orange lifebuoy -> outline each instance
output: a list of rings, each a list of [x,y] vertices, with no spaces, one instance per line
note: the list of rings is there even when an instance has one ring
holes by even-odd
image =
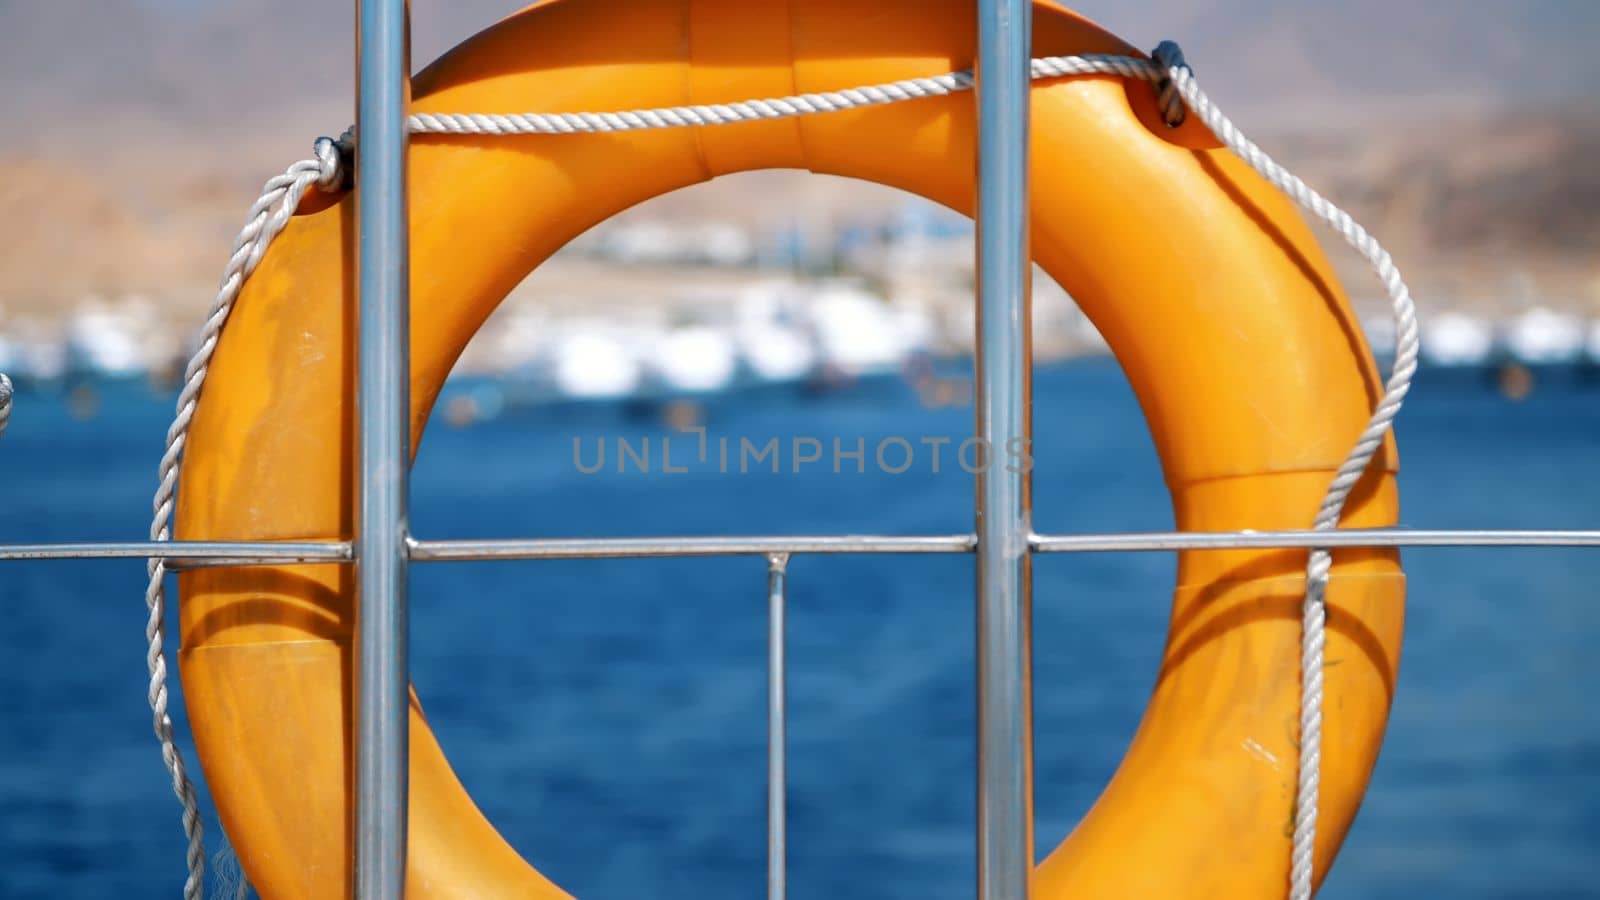
[[[1166,128],[1148,84],[1088,76],[1038,85],[1033,92],[1033,249],[1038,262],[1077,298],[1115,352],[1143,405],[1165,472],[1179,529],[1305,528],[1379,391],[1375,367],[1331,269],[1290,204],[1212,140],[1198,122]],[[1277,897],[1285,890],[1294,789],[1299,627],[1305,551],[1221,550],[1182,553],[1166,652],[1145,717],[1120,769],[1088,817],[1036,871],[1035,897]],[[589,227],[643,200],[729,172],[786,166],[880,182],[971,212],[974,187],[972,98],[960,95],[795,119],[633,133],[511,138],[418,137],[411,148],[412,436],[418,436],[454,358],[504,295],[549,254]],[[557,0],[526,10],[462,44],[415,79],[417,111],[599,110],[720,102],[879,83],[970,66],[974,41],[970,5],[956,0],[778,0]],[[351,840],[350,663],[354,587],[344,566],[280,566],[186,571],[182,576],[181,672],[197,746],[220,815],[254,885],[268,898],[336,897],[348,891]],[[187,445],[176,528],[182,540],[348,539],[352,522],[353,201],[303,205],[246,287],[217,350]],[[1405,585],[1394,550],[1339,551],[1330,584],[1319,871],[1324,873],[1357,809],[1382,739],[1398,662]],[[460,786],[414,700],[412,707],[408,895],[418,897],[565,896],[503,841]],[[1068,11],[1040,2],[1034,27],[1036,55],[1136,52]],[[1395,453],[1388,443],[1347,506],[1345,525],[1370,528],[1396,522]]]

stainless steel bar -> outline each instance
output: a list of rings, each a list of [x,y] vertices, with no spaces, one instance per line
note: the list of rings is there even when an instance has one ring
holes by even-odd
[[[1031,325],[1029,215],[1031,0],[978,0],[976,98],[978,123],[977,274],[977,430],[989,452],[977,476],[977,837],[978,900],[1026,900],[1033,857],[1031,682]]]
[[[1344,547],[1600,547],[1600,530],[1484,530],[1340,529],[1335,531],[1288,530],[1275,531],[1132,533],[1128,534],[1036,535],[1032,538],[1034,551],[1044,553],[1085,552],[1139,552],[1208,549]]]
[[[132,542],[100,542],[0,545],[0,560],[42,560],[136,558],[162,558],[187,562],[202,562],[223,565],[308,563],[321,562],[334,563],[350,561],[351,544],[343,542],[162,542],[136,541]]]
[[[409,541],[412,561],[427,562],[536,559],[738,556],[779,553],[875,554],[971,553],[977,544],[973,535],[888,536],[884,535],[843,535],[835,536],[662,537],[656,538],[441,540]],[[1152,552],[1213,549],[1337,547],[1510,548],[1600,547],[1600,530],[1426,529],[1343,529],[1333,532],[1302,530],[1218,532],[1159,532],[1041,535],[1031,536],[1033,551],[1041,553]],[[0,544],[0,562],[79,559],[166,558],[181,567],[310,563],[346,563],[352,561],[352,545],[347,542],[130,542]]]
[[[419,562],[554,559],[731,556],[779,554],[897,554],[972,553],[977,547],[975,535],[913,536],[874,535],[692,537],[552,539],[412,540],[412,560]],[[1295,530],[1248,532],[1160,532],[1053,535],[1033,535],[1028,538],[1034,552],[1145,552],[1208,549],[1382,546],[1407,547],[1600,547],[1600,530],[1480,530],[1342,529],[1334,532]]]
[[[897,554],[972,553],[977,547],[975,535],[942,535],[851,535],[607,538],[527,538],[455,540],[411,540],[412,561],[425,562],[505,560],[765,555],[773,553],[808,554]],[[1029,537],[1034,552],[1139,552],[1208,549],[1332,546],[1459,547],[1600,547],[1600,530],[1420,529],[1342,529],[1334,532],[1299,530],[1211,532],[1159,532],[1035,535]]]
[[[356,715],[354,891],[357,900],[401,900],[405,887],[408,798],[408,722],[407,517],[409,453],[409,273],[406,118],[410,99],[409,20],[406,0],[358,0],[358,138],[357,145],[359,339],[357,401],[358,425],[358,509],[355,548],[358,593],[356,665]]]
[[[788,553],[773,553],[768,556],[769,636],[768,671],[769,692],[768,805],[768,900],[785,900],[786,889],[786,571],[789,560]]]
[[[891,536],[868,535],[823,536],[607,538],[589,539],[495,539],[458,541],[440,540],[411,540],[411,560],[420,562],[486,560],[611,558],[646,557],[695,557],[811,553],[828,554],[853,553],[906,554],[971,552],[976,541],[972,535]]]

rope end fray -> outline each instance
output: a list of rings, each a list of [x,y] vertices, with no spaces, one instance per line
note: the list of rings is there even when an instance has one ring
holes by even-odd
[[[1185,121],[1187,115],[1184,101],[1177,85],[1178,81],[1193,77],[1193,70],[1187,63],[1181,48],[1174,40],[1164,40],[1152,51],[1151,57],[1164,73],[1155,81],[1163,119],[1169,127],[1177,127]]]

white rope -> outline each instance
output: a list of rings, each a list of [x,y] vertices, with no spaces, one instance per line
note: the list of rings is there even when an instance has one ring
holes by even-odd
[[[1350,494],[1378,452],[1401,407],[1416,372],[1420,341],[1414,301],[1389,252],[1345,211],[1325,198],[1249,141],[1197,86],[1192,73],[1179,56],[1171,63],[1166,75],[1189,109],[1205,123],[1217,139],[1301,207],[1326,224],[1369,263],[1387,293],[1396,328],[1396,347],[1393,367],[1384,392],[1364,428],[1327,489],[1313,524],[1315,530],[1335,529]],[[1325,597],[1331,565],[1331,552],[1320,547],[1310,553],[1302,622],[1299,772],[1291,860],[1291,900],[1310,900],[1313,892],[1315,838],[1318,814],[1326,614]]]
[[[1045,57],[1031,61],[1033,79],[1107,74],[1155,83],[1163,116],[1171,126],[1182,122],[1186,109],[1197,115],[1218,140],[1309,213],[1328,225],[1370,263],[1388,293],[1396,324],[1396,359],[1382,399],[1331,483],[1314,520],[1314,529],[1334,529],[1352,489],[1380,448],[1415,374],[1419,343],[1414,303],[1389,254],[1351,216],[1310,188],[1245,137],[1197,85],[1176,44],[1164,41],[1149,59],[1108,55]],[[823,113],[962,92],[973,88],[972,73],[964,71],[850,89],[734,103],[595,113],[415,114],[408,118],[409,131],[418,134],[499,135],[569,134],[713,125]],[[354,139],[349,131],[339,142],[319,138],[316,158],[300,161],[266,184],[239,235],[193,359],[189,363],[160,469],[160,485],[154,500],[153,540],[168,541],[179,458],[217,340],[242,286],[311,185],[340,189],[348,173],[340,150]],[[1315,549],[1310,555],[1303,608],[1300,705],[1301,741],[1289,894],[1291,900],[1309,900],[1312,892],[1322,724],[1325,594],[1332,560],[1328,549]],[[167,713],[166,670],[162,641],[164,563],[152,559],[147,593],[150,691],[156,733],[184,811],[184,827],[190,841],[185,899],[199,900],[204,861],[199,819],[192,785],[183,771]]]
[[[150,540],[170,541],[179,460],[220,333],[243,286],[311,186],[335,187],[340,179],[339,151],[329,138],[316,142],[317,157],[293,163],[284,173],[267,181],[233,244],[233,249],[194,353],[187,366],[175,417],[167,433],[166,449],[158,469],[159,486],[154,496]],[[183,827],[188,843],[186,858],[188,873],[184,888],[184,900],[203,900],[205,858],[202,825],[194,786],[187,774],[175,740],[168,709],[167,670],[164,647],[165,591],[166,562],[158,558],[148,561],[146,655],[149,678],[148,701],[152,711],[154,729],[175,792],[181,802]],[[249,888],[241,880],[236,896],[245,897]]]
[[[417,113],[408,118],[409,131],[416,134],[493,135],[561,134],[629,131],[691,126],[707,126],[818,114],[970,91],[975,82],[970,70],[949,73],[830,92],[811,93],[722,104],[682,106],[613,112],[483,114]],[[1083,55],[1033,59],[1031,76],[1036,79],[1089,75],[1109,75],[1154,80],[1161,78],[1164,73],[1149,60],[1113,55]]]
[[[4,373],[0,373],[0,434],[4,433],[12,413],[14,392],[12,382]]]

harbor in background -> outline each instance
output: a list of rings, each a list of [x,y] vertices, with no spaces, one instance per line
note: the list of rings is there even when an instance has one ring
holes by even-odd
[[[935,362],[970,356],[974,328],[971,226],[965,218],[921,200],[879,188],[862,188],[882,193],[863,210],[819,229],[794,224],[764,229],[731,221],[682,221],[682,206],[638,210],[582,236],[518,287],[473,340],[456,366],[456,376],[498,383],[504,390],[499,402],[480,392],[475,411],[459,400],[450,421],[491,414],[497,404],[691,397],[768,384],[835,385],[891,374],[920,380]],[[56,317],[0,313],[0,366],[26,390],[95,378],[146,378],[159,385],[173,383],[192,348],[193,325],[174,322],[170,307],[135,294],[88,298]],[[1600,366],[1600,279],[1590,295],[1546,296],[1535,279],[1511,278],[1497,299],[1452,303],[1450,297],[1421,294],[1424,364],[1434,368],[1483,367],[1505,372],[1513,393],[1541,366]],[[1059,285],[1036,269],[1034,288],[1035,353],[1041,362],[1105,354],[1102,337]],[[1363,297],[1365,273],[1344,273],[1375,352],[1382,356],[1393,343],[1387,312]]]

